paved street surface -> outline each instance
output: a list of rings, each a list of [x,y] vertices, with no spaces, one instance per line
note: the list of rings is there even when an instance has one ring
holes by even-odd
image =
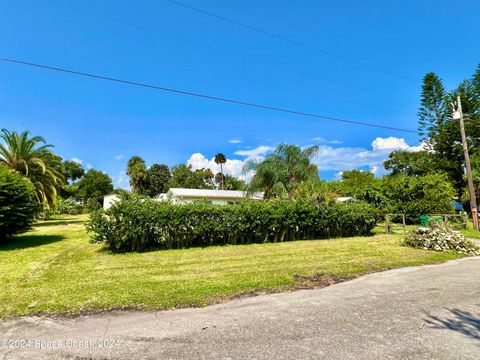
[[[185,309],[170,311],[114,313],[67,318],[47,318],[25,317],[0,321],[0,336],[5,339],[31,340],[24,348],[3,347],[0,351],[0,358],[11,359],[170,359],[427,359],[480,359],[480,257],[454,261],[441,265],[400,269],[370,275],[323,289],[257,296],[199,309]],[[41,340],[44,346],[58,346],[60,349],[39,348]]]

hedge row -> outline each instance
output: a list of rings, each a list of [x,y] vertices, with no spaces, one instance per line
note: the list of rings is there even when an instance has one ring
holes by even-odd
[[[376,212],[370,205],[362,203],[336,204],[325,209],[318,209],[310,203],[284,200],[261,202],[249,201],[230,206],[217,206],[200,203],[184,205],[175,205],[153,201],[125,200],[117,204],[105,212],[99,211],[92,213],[86,229],[92,234],[92,241],[105,243],[112,251],[140,251],[150,248],[182,248],[196,246],[290,241],[300,239],[311,239],[363,235],[368,235],[376,224]]]

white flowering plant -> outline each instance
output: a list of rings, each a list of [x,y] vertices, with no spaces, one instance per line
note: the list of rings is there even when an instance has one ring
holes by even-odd
[[[432,250],[442,252],[451,251],[465,254],[471,256],[480,255],[480,249],[474,245],[471,241],[467,240],[461,233],[452,229],[451,227],[444,223],[439,223],[437,224],[432,224],[431,227],[418,227],[412,230],[406,237],[404,241],[405,245],[428,250]]]

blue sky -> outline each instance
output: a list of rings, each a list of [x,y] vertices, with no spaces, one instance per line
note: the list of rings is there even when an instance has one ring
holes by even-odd
[[[282,41],[188,9],[165,0],[116,1],[66,0],[0,0],[0,56],[106,75],[136,81],[320,114],[416,130],[421,77],[428,71],[435,71],[443,78],[447,87],[452,87],[472,73],[480,60],[480,29],[478,25],[479,1],[422,1],[256,1],[228,2],[217,0],[181,0],[187,4],[367,64],[397,73],[414,80],[407,80]],[[340,171],[356,167],[381,174],[381,162],[393,148],[412,149],[420,143],[415,134],[343,124],[204,100],[8,64],[0,62],[0,127],[21,131],[27,129],[46,138],[65,159],[74,158],[110,174],[118,186],[126,186],[127,180],[123,173],[128,157],[139,154],[150,165],[155,162],[172,165],[189,161],[195,167],[212,166],[211,158],[218,152],[224,152],[230,160],[226,169],[237,175],[244,159],[262,156],[279,143],[286,142],[300,145],[319,144],[321,149],[317,162],[323,179],[335,178]],[[108,17],[150,28],[153,32],[111,21]],[[106,16],[100,17],[63,6],[59,2]],[[246,57],[240,58],[205,46],[220,48]]]

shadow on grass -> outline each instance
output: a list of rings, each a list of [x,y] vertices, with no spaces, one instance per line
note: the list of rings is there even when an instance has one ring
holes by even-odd
[[[469,337],[480,341],[480,317],[469,312],[456,309],[448,309],[450,316],[443,318],[429,314],[425,314],[428,316],[424,320],[431,327],[437,329],[444,329],[458,332]]]
[[[66,238],[60,235],[20,235],[20,236],[9,238],[5,242],[0,244],[0,251],[6,251],[17,250],[35,247],[46,245],[63,240]]]
[[[46,221],[45,221],[34,224],[34,227],[57,226],[64,225],[77,224],[81,224],[85,222],[84,220],[48,220]]]

